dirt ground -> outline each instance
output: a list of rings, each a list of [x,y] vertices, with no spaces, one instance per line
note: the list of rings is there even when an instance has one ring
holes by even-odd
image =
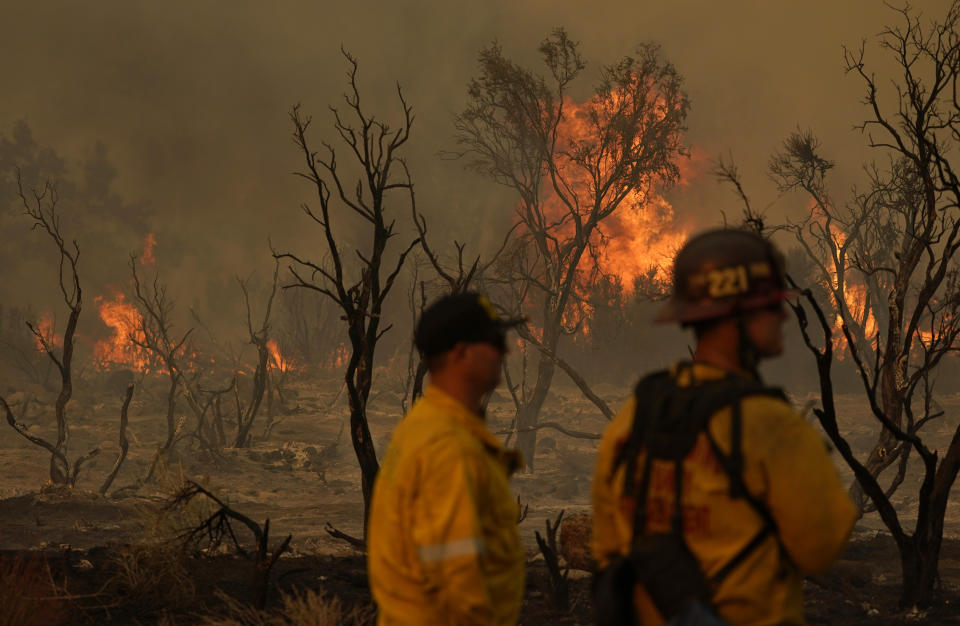
[[[271,572],[268,609],[281,612],[284,594],[306,589],[340,601],[345,615],[356,609],[355,620],[366,624],[373,616],[361,553],[324,531],[327,523],[348,534],[361,535],[360,477],[346,429],[346,404],[338,379],[287,383],[283,403],[275,403],[276,422],[267,438],[258,438],[249,449],[227,449],[215,456],[199,453],[186,440],[160,480],[148,487],[137,487],[165,434],[163,381],[140,380],[130,411],[130,453],[106,498],[96,493],[116,458],[121,392],[111,388],[109,377],[90,378],[72,402],[71,460],[99,445],[102,453],[83,468],[74,491],[41,490],[49,475],[49,456],[4,425],[0,432],[0,579],[34,580],[22,570],[37,570],[32,597],[60,596],[41,623],[132,624],[214,623],[231,616],[235,623],[261,623],[238,617],[250,593],[254,565],[250,558],[227,548],[186,554],[162,549],[149,540],[175,534],[173,527],[187,518],[161,519],[159,508],[184,477],[199,482],[244,515],[259,522],[270,519],[272,549],[291,534],[290,552],[281,557]],[[941,604],[927,613],[901,612],[896,605],[900,573],[896,549],[875,514],[863,518],[844,557],[829,574],[806,581],[806,610],[812,624],[960,623],[960,540],[960,502],[949,506],[940,572]],[[589,489],[596,443],[543,430],[534,473],[518,474],[513,483],[521,502],[530,507],[520,529],[528,551],[528,584],[521,624],[590,624],[589,574],[574,569],[570,572],[570,610],[554,610],[546,570],[533,536],[562,510],[568,514],[589,512]],[[600,432],[606,422],[575,388],[558,387],[550,396],[542,417],[581,431]],[[371,399],[369,412],[373,437],[381,453],[401,412],[401,392],[383,391]],[[839,397],[839,410],[854,446],[863,450],[870,444],[870,423],[856,395]],[[35,434],[52,437],[52,394],[29,389],[35,400],[24,420]],[[504,394],[495,394],[487,411],[492,430],[508,430],[513,406]],[[908,528],[912,521],[917,474],[912,473],[894,501]],[[619,404],[630,389],[602,385],[596,390],[613,405]],[[934,446],[947,442],[950,423],[931,424]],[[960,396],[942,400],[948,416],[960,412]],[[240,542],[249,549],[253,540],[241,529]],[[809,398],[795,397],[796,406],[803,407]],[[253,432],[261,434],[265,415]],[[7,401],[20,402],[24,397],[16,394]],[[374,387],[389,390],[389,380]]]

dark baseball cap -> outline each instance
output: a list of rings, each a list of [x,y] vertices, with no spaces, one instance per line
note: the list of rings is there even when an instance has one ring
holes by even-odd
[[[446,352],[460,342],[489,342],[504,348],[504,335],[506,330],[526,321],[526,318],[501,319],[495,308],[484,296],[474,292],[467,292],[444,296],[431,304],[423,313],[415,329],[414,340],[416,347],[423,355],[428,357]]]

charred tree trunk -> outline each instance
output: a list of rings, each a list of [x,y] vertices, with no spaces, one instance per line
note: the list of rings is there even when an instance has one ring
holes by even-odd
[[[353,349],[353,356],[349,362],[345,377],[350,411],[350,423],[351,439],[356,457],[361,468],[362,490],[364,502],[364,537],[366,533],[370,501],[372,497],[374,483],[379,467],[375,448],[369,428],[366,409],[372,385],[372,368],[375,345],[369,338],[378,336],[376,320],[371,320],[365,329],[361,327],[351,329],[350,336]],[[362,318],[354,318],[362,324]]]
[[[418,359],[414,374],[411,403],[416,402],[417,399],[423,395],[424,382],[427,372],[427,367],[425,363],[422,359]]]
[[[918,606],[923,607],[929,606],[934,599],[935,586],[938,581],[938,564],[943,535],[945,514],[951,488],[960,470],[960,427],[958,427],[942,460],[937,466],[936,456],[924,458],[926,472],[918,506],[918,517],[914,539],[915,543],[914,555],[903,563],[904,583],[901,604],[906,607]]]
[[[526,466],[530,471],[534,471],[534,463],[538,430],[536,428],[540,413],[550,388],[555,370],[555,363],[542,352],[538,357],[537,377],[536,382],[526,402],[518,409],[517,418],[517,447],[523,455]]]
[[[179,387],[179,375],[171,366],[167,367],[170,384],[167,396],[167,408],[165,417],[167,426],[167,437],[162,447],[165,452],[170,450],[176,434],[176,426],[175,417],[176,403]]]
[[[918,518],[913,536],[909,538],[905,549],[901,551],[901,567],[903,580],[900,603],[901,609],[909,609],[914,607],[925,608],[934,602],[935,587],[938,580],[938,567],[940,551],[942,543],[946,498],[937,497],[930,489],[935,489],[936,458],[927,465],[927,471],[921,491],[921,497],[918,506]]]
[[[237,436],[234,443],[234,447],[241,448],[250,446],[250,432],[257,415],[264,396],[267,383],[267,373],[269,353],[265,341],[257,344],[258,354],[258,362],[255,372],[253,382],[254,383],[251,400],[243,414],[238,416],[238,427]]]
[[[56,485],[74,486],[81,467],[84,463],[98,454],[100,448],[94,448],[71,464],[68,459],[69,425],[66,410],[72,395],[72,360],[74,348],[74,338],[82,305],[82,293],[78,272],[79,246],[75,239],[69,247],[60,230],[60,219],[57,213],[58,198],[55,187],[49,181],[42,191],[32,190],[32,199],[28,200],[22,181],[20,169],[16,173],[18,192],[26,214],[34,221],[33,227],[47,233],[57,246],[59,257],[58,282],[63,299],[70,311],[64,335],[61,357],[57,356],[51,343],[51,338],[28,322],[28,326],[42,349],[59,371],[61,378],[61,387],[55,405],[57,438],[54,444],[28,433],[27,426],[17,421],[4,399],[0,396],[0,405],[4,410],[8,422],[21,436],[50,452],[50,482]]]
[[[824,338],[824,349],[817,348],[810,338],[806,313],[801,305],[793,305],[805,343],[816,359],[820,382],[821,408],[813,410],[821,425],[853,473],[864,492],[870,499],[897,545],[901,563],[902,582],[900,604],[903,609],[929,607],[935,598],[935,586],[938,580],[938,564],[943,535],[944,517],[951,487],[960,471],[960,427],[956,428],[947,452],[938,464],[938,453],[929,450],[913,432],[905,432],[887,418],[878,402],[871,398],[871,407],[875,416],[896,440],[912,446],[924,461],[924,476],[918,496],[918,517],[912,536],[902,528],[897,512],[890,501],[891,493],[885,492],[866,464],[857,460],[848,443],[839,430],[836,414],[831,370],[833,358],[832,349],[832,332],[822,309],[807,290],[805,297],[815,312]]]
[[[553,604],[553,608],[560,612],[566,612],[570,610],[570,592],[568,579],[570,568],[568,563],[562,570],[560,564],[560,551],[557,544],[557,534],[561,526],[564,513],[562,509],[552,525],[549,519],[545,520],[546,537],[541,536],[539,532],[535,530],[535,538],[548,570],[548,579],[547,590]]]
[[[389,213],[393,191],[406,192],[412,198],[413,182],[400,153],[409,138],[413,115],[399,87],[397,91],[402,113],[402,122],[396,128],[363,113],[358,84],[358,62],[344,50],[349,66],[349,89],[345,97],[351,121],[339,110],[333,107],[334,127],[362,172],[355,182],[348,182],[338,168],[335,147],[325,142],[326,156],[321,156],[309,147],[307,131],[312,119],[301,115],[299,105],[293,107],[290,117],[294,127],[293,139],[305,160],[305,170],[296,173],[314,187],[320,210],[316,212],[306,204],[301,205],[305,213],[322,228],[325,262],[319,264],[290,253],[273,253],[276,259],[286,258],[293,262],[289,269],[295,280],[294,284],[285,286],[306,288],[322,293],[338,305],[346,322],[351,352],[344,378],[349,395],[351,438],[361,471],[365,529],[374,480],[379,466],[367,421],[367,403],[370,393],[376,344],[391,325],[381,326],[382,307],[411,250],[421,241],[417,238],[395,253],[387,254],[388,243],[395,235],[395,218]],[[363,231],[369,238],[364,246],[347,251],[332,224],[352,214],[363,226]],[[354,265],[354,255],[360,262]]]
[[[130,383],[127,388],[121,410],[119,435],[118,436],[119,450],[117,458],[111,471],[99,489],[100,495],[105,495],[118,474],[121,467],[126,458],[129,447],[129,443],[126,436],[126,432],[128,421],[128,413],[129,405],[132,399],[134,388],[133,383]]]
[[[264,395],[269,384],[269,370],[270,350],[268,345],[270,328],[270,320],[273,302],[278,289],[279,260],[275,259],[272,287],[266,303],[263,321],[258,330],[254,329],[251,316],[251,305],[246,281],[238,278],[246,309],[247,324],[250,342],[256,347],[258,358],[253,380],[254,384],[250,401],[244,413],[238,415],[237,436],[233,447],[248,447],[251,442],[250,432],[263,400]],[[277,362],[277,368],[283,365]]]
[[[55,448],[62,454],[51,456],[50,467],[50,479],[55,484],[63,484],[67,482],[70,471],[66,459],[69,437],[69,428],[66,415],[66,408],[72,396],[72,358],[74,346],[73,340],[80,312],[81,294],[78,284],[75,306],[71,308],[63,343],[63,354],[60,367],[61,379],[61,388],[55,404],[55,412],[57,427],[57,437]]]

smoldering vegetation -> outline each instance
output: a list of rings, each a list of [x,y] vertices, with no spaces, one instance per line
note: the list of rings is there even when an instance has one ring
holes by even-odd
[[[590,622],[588,528],[590,482],[598,437],[640,373],[690,356],[690,335],[650,322],[669,290],[671,255],[692,232],[724,222],[758,228],[785,247],[791,279],[804,291],[786,327],[786,357],[764,365],[764,377],[786,388],[795,406],[823,431],[863,513],[854,542],[834,573],[808,580],[808,609],[813,623],[889,623],[946,617],[957,589],[957,503],[948,496],[956,474],[957,362],[957,184],[947,147],[959,117],[949,95],[959,71],[956,52],[958,5],[934,16],[886,8],[885,29],[862,50],[852,46],[836,61],[873,105],[843,119],[895,134],[872,162],[831,135],[822,143],[796,111],[780,126],[757,114],[756,127],[776,127],[776,139],[741,143],[719,127],[772,99],[764,81],[728,76],[739,115],[725,114],[695,62],[704,47],[678,35],[622,46],[550,25],[514,40],[514,27],[495,23],[470,29],[463,64],[408,48],[418,67],[391,71],[368,37],[325,54],[319,85],[295,94],[264,75],[253,48],[220,33],[265,87],[214,121],[209,110],[168,94],[177,113],[135,147],[115,135],[77,151],[28,109],[0,130],[0,262],[0,407],[7,422],[0,443],[11,463],[0,478],[0,615],[17,623],[27,614],[44,623],[371,623],[373,616],[362,556],[363,519],[370,485],[392,429],[423,388],[423,369],[411,345],[411,326],[427,302],[444,293],[479,288],[506,314],[529,319],[512,338],[502,386],[488,399],[487,424],[506,444],[523,449],[529,468],[514,478],[530,572],[523,623]],[[175,56],[170,92],[208,94],[211,67],[239,92],[246,79],[199,54],[195,66]],[[913,87],[910,61],[897,50],[916,51],[935,81],[878,98],[869,67]],[[147,16],[191,42],[199,29],[141,7]],[[149,30],[140,22],[124,32],[131,50],[165,50],[163,44],[133,35]],[[103,68],[115,68],[132,90],[134,72],[107,61],[87,68],[94,84]],[[231,128],[214,147],[199,148],[204,128]],[[259,163],[255,173],[236,166],[238,152]],[[259,36],[273,42],[283,29],[265,24]],[[238,25],[257,16],[241,11],[231,18]],[[449,79],[458,96],[437,87]],[[64,42],[90,37],[80,29]]]

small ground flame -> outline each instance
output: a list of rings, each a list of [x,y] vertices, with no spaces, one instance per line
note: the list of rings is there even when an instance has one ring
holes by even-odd
[[[330,361],[332,368],[340,368],[345,367],[350,357],[350,352],[345,345],[341,344],[336,349]]]
[[[267,346],[270,356],[268,363],[269,366],[281,372],[289,372],[292,368],[292,362],[283,355],[276,340],[271,339],[267,341]]]

